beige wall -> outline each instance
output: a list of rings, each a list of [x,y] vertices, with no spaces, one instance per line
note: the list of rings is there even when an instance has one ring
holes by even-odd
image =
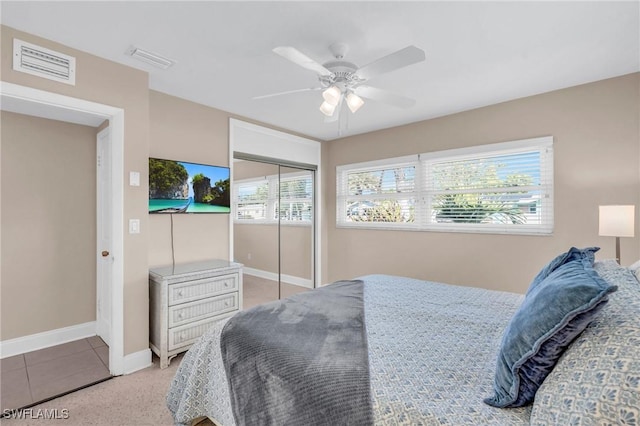
[[[150,131],[150,147],[149,156],[153,157],[228,167],[229,163],[228,136],[228,113],[158,92],[149,91]],[[229,259],[229,228],[230,214],[174,214],[173,219],[173,251],[176,263],[180,263],[214,258]],[[171,215],[158,215],[149,215],[149,253],[148,257],[150,266],[170,265],[172,261],[172,246]]]
[[[130,354],[148,348],[148,255],[147,185],[146,178],[148,166],[149,144],[148,77],[147,73],[112,62],[2,25],[1,30],[1,54],[0,76],[3,81],[122,108],[125,112],[124,147],[124,182],[128,182],[129,171],[139,171],[141,175],[141,187],[124,186],[124,217],[126,222],[131,218],[140,218],[142,233],[131,235],[125,232],[124,241],[124,354]],[[12,70],[12,42],[14,37],[75,57],[77,66],[76,86],[60,83]],[[4,279],[1,284],[2,300],[6,300]],[[20,321],[32,321],[27,315],[22,315]],[[7,264],[3,257],[2,274]],[[3,309],[2,324],[7,320]],[[67,232],[66,228],[57,232]]]
[[[634,204],[640,208],[640,178],[639,89],[640,73],[607,80],[561,90],[404,126],[346,138],[328,143],[323,151],[326,198],[328,249],[325,255],[329,281],[373,273],[397,274],[431,280],[519,292],[525,292],[531,279],[546,262],[571,246],[602,246],[598,259],[615,257],[613,237],[598,237],[598,204]],[[335,227],[335,168],[339,165],[411,154],[536,137],[547,135],[554,136],[555,208],[555,229],[552,236],[525,236],[424,232],[340,229]],[[640,237],[622,239],[622,263],[627,265],[640,258]],[[636,222],[636,236],[640,229]]]
[[[253,224],[236,224],[234,226],[234,258],[247,267],[273,273],[278,273],[278,226],[275,224],[271,225]]]
[[[285,225],[279,226],[275,224],[236,224],[234,226],[234,258],[248,267],[272,273],[278,273],[279,262],[278,255],[278,249],[280,245],[281,265],[281,273],[308,280],[312,280],[312,261],[311,254],[312,228],[308,226]],[[279,242],[278,237],[279,230],[281,235]]]
[[[0,341],[96,320],[96,225],[96,128],[32,117],[8,112],[1,112],[2,161],[1,165],[2,181],[2,251],[3,255]]]

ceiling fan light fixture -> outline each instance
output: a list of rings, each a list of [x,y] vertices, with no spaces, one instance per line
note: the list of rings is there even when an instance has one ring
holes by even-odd
[[[346,97],[346,102],[351,112],[354,113],[361,107],[364,105],[364,100],[353,92],[349,92],[347,96]]]
[[[324,91],[323,92],[323,97],[325,101],[326,102],[335,107],[339,103],[342,92],[339,87],[335,86],[337,85],[332,85]]]
[[[325,115],[329,117],[331,117],[336,109],[336,105],[333,105],[326,101],[324,101],[320,107],[320,111]]]

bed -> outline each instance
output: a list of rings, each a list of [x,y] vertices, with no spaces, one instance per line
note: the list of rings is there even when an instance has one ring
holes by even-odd
[[[360,276],[368,369],[367,386],[370,414],[360,424],[395,425],[537,425],[640,424],[640,284],[631,270],[619,266],[613,261],[593,262],[595,249],[572,249],[551,261],[538,275],[525,295],[438,283],[387,275]],[[185,355],[168,391],[167,405],[177,424],[186,425],[203,416],[222,426],[241,424],[301,424],[295,421],[282,422],[256,415],[253,421],[238,417],[237,399],[228,363],[223,356],[228,350],[222,340],[232,318],[213,326]],[[529,318],[536,312],[523,310],[563,268],[575,264],[593,275],[600,286],[593,297],[570,315],[564,315],[563,335],[556,324],[531,344],[531,350],[518,348],[526,353],[509,364],[508,335],[519,327],[516,320],[519,314]],[[322,415],[333,412],[334,407],[326,408],[328,404],[349,405],[348,397],[337,402],[315,395],[303,411],[312,412],[320,407],[325,410]],[[541,352],[549,366],[543,377],[530,379],[541,369],[527,370],[525,365]],[[355,424],[350,421],[321,420],[317,418],[304,424]],[[537,380],[529,400],[519,401],[527,387]],[[500,371],[516,374],[500,385]],[[550,344],[550,330],[560,342]],[[553,362],[548,362],[550,352],[555,353]],[[541,298],[545,305],[555,303]],[[296,384],[304,389],[309,383]],[[551,308],[544,306],[545,316]],[[562,298],[554,293],[552,300]]]

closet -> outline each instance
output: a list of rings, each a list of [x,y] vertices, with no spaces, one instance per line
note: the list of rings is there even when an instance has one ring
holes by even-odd
[[[235,152],[234,159],[232,189],[235,206],[233,221],[234,249],[234,260],[244,264],[245,285],[250,286],[253,282],[271,300],[279,299],[295,293],[316,287],[315,276],[314,232],[315,228],[315,166]]]

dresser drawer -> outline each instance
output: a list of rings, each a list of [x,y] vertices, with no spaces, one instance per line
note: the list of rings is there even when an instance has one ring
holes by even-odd
[[[238,281],[238,274],[229,274],[215,277],[186,282],[182,283],[172,284],[168,286],[168,302],[169,306],[192,301],[231,292],[238,291],[239,284]]]
[[[239,309],[238,298],[238,293],[234,292],[214,297],[169,307],[168,314],[168,326],[169,328],[181,325],[187,323]]]
[[[210,318],[183,326],[171,329],[168,330],[168,350],[171,351],[183,347],[192,345],[196,340],[218,321],[223,318],[216,317],[214,318]]]

